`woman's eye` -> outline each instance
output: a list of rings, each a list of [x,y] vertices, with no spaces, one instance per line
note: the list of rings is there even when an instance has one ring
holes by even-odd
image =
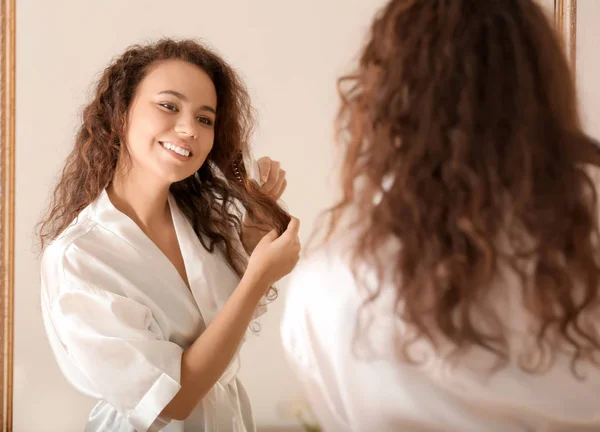
[[[159,105],[164,108],[170,111],[177,111],[177,107],[171,104],[167,103],[160,103]]]
[[[204,124],[211,126],[213,125],[213,121],[209,118],[205,117],[198,117],[198,121]]]

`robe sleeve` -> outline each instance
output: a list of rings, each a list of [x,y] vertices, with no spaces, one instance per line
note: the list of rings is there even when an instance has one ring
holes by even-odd
[[[61,293],[54,298],[50,307],[50,320],[59,339],[67,353],[100,395],[120,413],[126,416],[133,427],[138,431],[159,431],[170,421],[158,416],[180,389],[181,361],[183,350],[179,345],[164,339],[159,326],[148,307],[132,299],[94,286],[88,281],[84,282],[65,271]]]

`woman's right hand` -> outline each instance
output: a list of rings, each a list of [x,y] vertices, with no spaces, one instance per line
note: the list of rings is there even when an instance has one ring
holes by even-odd
[[[299,259],[301,245],[298,237],[300,224],[297,218],[292,217],[290,222],[285,232],[279,237],[277,231],[273,230],[264,236],[257,245],[250,256],[245,276],[253,279],[261,285],[265,284],[269,287],[292,271]]]

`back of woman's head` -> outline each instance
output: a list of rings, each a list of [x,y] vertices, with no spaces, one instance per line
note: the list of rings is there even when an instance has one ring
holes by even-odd
[[[597,309],[599,264],[597,255],[596,192],[581,163],[591,144],[580,129],[573,81],[559,42],[547,17],[534,0],[392,0],[376,17],[356,75],[341,79],[342,108],[338,120],[338,136],[345,149],[342,182],[345,197],[332,211],[331,231],[341,229],[342,214],[353,213],[352,226],[359,234],[353,250],[353,260],[373,263],[382,277],[391,267],[396,294],[396,313],[414,330],[413,337],[399,341],[405,355],[414,338],[426,337],[433,342],[450,341],[456,354],[476,345],[507,359],[509,355],[506,326],[512,317],[488,311],[491,287],[506,267],[520,275],[518,291],[534,322],[535,350],[524,350],[521,360],[534,351],[546,354],[544,362],[553,358],[559,346],[568,349],[574,364],[599,352],[599,334],[585,318]],[[382,260],[376,252],[392,238],[401,244],[397,254]],[[380,294],[379,287],[371,289],[370,302]],[[539,370],[540,362],[529,368]]]
[[[87,205],[94,201],[113,179],[120,155],[127,157],[126,141],[128,112],[140,83],[159,63],[171,60],[180,60],[198,66],[209,76],[214,85],[218,102],[214,130],[214,142],[206,160],[197,173],[171,186],[171,191],[181,209],[190,220],[206,247],[211,250],[215,243],[224,247],[230,264],[241,274],[245,260],[237,251],[241,233],[239,205],[243,206],[257,223],[274,224],[281,233],[285,230],[290,217],[277,204],[263,195],[247,177],[243,162],[249,158],[249,139],[255,122],[247,90],[235,71],[217,54],[196,41],[164,39],[155,43],[130,47],[105,69],[98,82],[92,99],[83,110],[82,121],[73,149],[67,160],[53,197],[49,212],[40,224],[40,236],[42,247],[61,233]]]

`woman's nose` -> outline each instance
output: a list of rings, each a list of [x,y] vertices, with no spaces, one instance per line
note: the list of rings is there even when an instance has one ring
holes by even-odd
[[[197,138],[197,124],[195,119],[191,119],[187,116],[180,116],[176,124],[175,129],[175,133],[191,138]]]

